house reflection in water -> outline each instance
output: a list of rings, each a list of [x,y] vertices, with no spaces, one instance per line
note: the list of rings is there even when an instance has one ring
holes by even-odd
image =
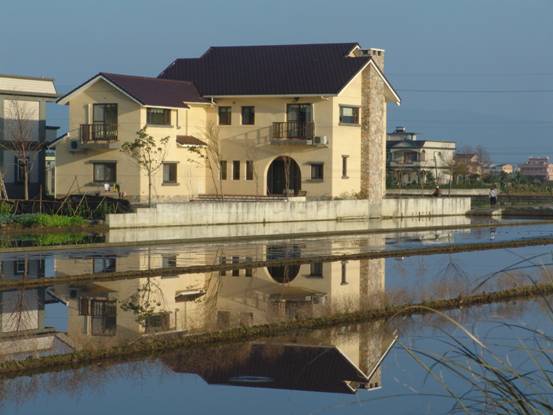
[[[64,333],[59,332],[53,328],[45,327],[45,305],[57,302],[56,298],[51,295],[50,291],[44,288],[13,290],[0,292],[0,360],[20,360],[34,356],[42,356],[60,353],[66,353],[72,350],[71,342]],[[1,259],[0,264],[0,275],[5,279],[36,279],[48,276],[47,268],[52,268],[46,259],[24,256],[16,259]]]
[[[309,256],[316,242],[316,253],[320,256],[331,255],[336,248],[331,240],[315,240],[308,243],[291,242],[256,245],[225,246],[215,251],[212,246],[194,253],[194,264],[237,264],[236,268],[223,271],[75,284],[59,285],[47,289],[23,290],[17,293],[34,302],[26,307],[29,312],[24,319],[33,326],[15,331],[44,330],[44,304],[57,300],[67,306],[67,333],[51,330],[53,334],[64,339],[68,348],[77,350],[120,345],[142,336],[174,332],[193,333],[327,315],[334,312],[353,311],[379,302],[384,291],[384,259],[302,264],[275,265],[261,268],[248,267],[249,262],[260,260],[275,261]],[[259,356],[276,353],[300,365],[303,360],[322,353],[326,363],[340,368],[342,380],[325,379],[326,384],[340,392],[350,388],[341,383],[379,385],[378,372],[368,379],[387,346],[373,329],[371,333],[363,332],[341,336],[338,332],[331,338],[304,345],[247,345],[252,360],[261,367],[267,367],[268,362],[261,362]],[[68,275],[176,267],[192,264],[186,252],[171,253],[142,248],[103,254],[98,252],[56,257],[55,268],[56,275]],[[358,252],[364,242],[369,246],[384,245],[384,237],[376,235],[363,242],[356,241],[350,252]],[[3,313],[6,307],[10,291],[3,294]],[[3,314],[2,333],[10,331]],[[316,374],[319,369],[314,365],[311,377],[324,379]],[[309,387],[314,390],[324,385],[313,385]],[[3,276],[9,278],[10,272],[4,271]],[[28,346],[37,351],[40,346]],[[245,363],[249,369],[255,363]],[[37,278],[45,273],[37,271]],[[341,243],[341,252],[347,253]],[[16,263],[5,267],[17,267]],[[273,373],[266,376],[276,378]]]

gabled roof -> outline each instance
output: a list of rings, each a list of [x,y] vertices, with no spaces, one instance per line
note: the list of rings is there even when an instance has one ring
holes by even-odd
[[[24,76],[16,75],[0,74],[0,94],[23,96],[46,98],[57,99],[57,93],[53,79],[47,78]]]
[[[126,75],[101,72],[91,78],[68,93],[60,98],[57,102],[63,104],[68,103],[71,96],[87,88],[99,80],[103,80],[110,84],[136,102],[141,105],[148,106],[171,107],[186,107],[188,103],[205,103],[209,101],[200,96],[194,84],[190,81],[168,80],[158,78]]]
[[[252,46],[211,47],[199,58],[177,59],[160,74],[159,78],[167,79],[188,80],[193,82],[203,96],[213,97],[230,96],[290,95],[296,96],[315,95],[337,95],[349,82],[356,75],[372,61],[369,56],[351,57],[351,52],[360,45],[356,43],[330,43],[319,44]],[[385,79],[379,68],[374,66],[390,88],[389,82]]]

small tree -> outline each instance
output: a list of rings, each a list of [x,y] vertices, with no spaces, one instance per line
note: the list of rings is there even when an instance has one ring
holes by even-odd
[[[211,179],[215,189],[216,194],[223,199],[223,180],[221,172],[221,149],[219,135],[219,126],[214,122],[210,120],[207,124],[204,136],[205,147],[187,147],[188,151],[193,153],[205,160],[205,164],[211,175]]]
[[[136,137],[133,141],[123,143],[120,150],[133,158],[140,168],[146,172],[148,179],[148,206],[151,207],[152,177],[162,166],[166,156],[167,144],[169,140],[169,136],[157,140],[146,132],[146,126],[136,133]]]
[[[43,143],[38,140],[38,114],[30,107],[25,105],[20,101],[12,100],[6,102],[7,107],[6,112],[7,116],[5,120],[6,141],[0,142],[0,147],[5,150],[14,152],[17,162],[16,171],[23,177],[20,177],[24,188],[24,199],[29,200],[29,182],[30,174],[34,164],[36,153],[43,148]]]

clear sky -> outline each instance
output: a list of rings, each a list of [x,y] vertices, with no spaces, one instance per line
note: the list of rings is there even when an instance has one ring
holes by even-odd
[[[390,108],[388,129],[402,125],[426,138],[457,140],[459,146],[481,144],[489,149],[496,162],[519,161],[530,155],[553,155],[553,23],[553,0],[351,0],[347,1],[305,0],[208,0],[198,1],[176,0],[47,0],[2,0],[0,9],[0,72],[53,77],[60,92],[65,92],[99,71],[105,71],[154,76],[177,57],[196,57],[211,45],[235,45],[355,41],[366,47],[378,47],[386,50],[385,71],[404,100],[400,108]],[[50,108],[48,124],[66,127],[66,114],[64,108]]]

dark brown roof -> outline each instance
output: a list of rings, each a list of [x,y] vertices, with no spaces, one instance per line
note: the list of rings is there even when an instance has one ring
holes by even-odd
[[[143,105],[159,106],[166,107],[185,107],[187,102],[196,102],[203,103],[208,101],[200,96],[194,84],[189,81],[167,80],[151,77],[134,76],[101,72],[58,99],[58,102],[62,100],[80,88],[99,77],[102,77],[115,85],[127,94]]]
[[[189,145],[204,146],[207,144],[206,143],[199,139],[193,136],[187,135],[180,135],[176,137],[176,139],[177,143],[181,145]]]
[[[308,95],[312,94],[331,95],[336,94],[369,62],[370,56],[352,57],[347,56],[358,43],[333,43],[325,44],[255,46],[221,47],[211,47],[200,58],[186,59],[177,59],[160,74],[158,78],[192,81],[203,96],[254,95]]]

